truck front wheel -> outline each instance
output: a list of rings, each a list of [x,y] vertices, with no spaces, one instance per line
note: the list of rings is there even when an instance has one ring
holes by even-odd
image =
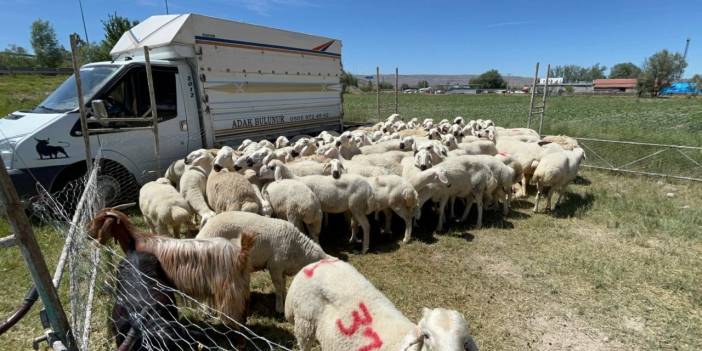
[[[104,206],[111,206],[134,201],[138,198],[138,193],[139,187],[133,175],[119,163],[109,160],[101,160],[100,167],[97,177],[97,194],[89,194],[99,198]],[[85,163],[79,162],[64,169],[53,184],[51,188],[51,193],[55,200],[64,207],[65,212],[71,215],[76,208],[85,189],[85,184],[87,180]]]

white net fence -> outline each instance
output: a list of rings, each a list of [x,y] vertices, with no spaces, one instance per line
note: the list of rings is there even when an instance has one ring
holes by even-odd
[[[38,220],[52,225],[66,242],[58,265],[65,263],[63,279],[59,273],[55,277],[55,283],[59,281],[67,299],[63,301],[74,334],[79,350],[226,350],[288,350],[288,348],[258,335],[244,324],[222,315],[205,304],[182,293],[170,283],[161,269],[157,259],[153,255],[140,253],[125,255],[118,246],[109,244],[103,246],[88,236],[88,225],[100,209],[121,200],[105,192],[103,175],[115,176],[98,158],[90,175],[73,181],[56,194],[40,189],[38,196],[32,200],[32,213]],[[133,223],[140,225],[141,217],[137,210],[126,211]],[[131,194],[138,194],[138,189],[133,189]]]

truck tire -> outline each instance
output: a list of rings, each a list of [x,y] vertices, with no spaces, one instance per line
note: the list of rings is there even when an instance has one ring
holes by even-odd
[[[133,175],[119,163],[109,160],[101,160],[100,167],[97,177],[97,195],[103,202],[103,206],[111,206],[134,201],[138,198],[138,193],[139,187]],[[85,188],[86,176],[86,168],[84,162],[79,162],[64,169],[51,186],[51,193],[55,200],[64,207],[66,213],[71,217],[75,210],[82,194]]]

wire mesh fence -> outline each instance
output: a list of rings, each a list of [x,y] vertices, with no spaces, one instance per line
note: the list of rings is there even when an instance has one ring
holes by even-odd
[[[116,201],[112,193],[106,191],[104,182],[123,181],[98,154],[91,174],[73,181],[56,194],[41,188],[38,195],[31,200],[31,212],[36,219],[52,226],[62,237],[66,245],[54,283],[63,283],[68,290],[66,306],[71,327],[80,350],[112,350],[122,346],[119,350],[289,350],[285,347],[257,334],[241,322],[224,315],[210,306],[207,301],[196,300],[178,290],[165,276],[154,255],[134,252],[127,254],[108,245],[101,245],[88,236],[88,225],[100,209]],[[138,224],[140,219],[132,214],[131,219]],[[124,173],[122,177],[132,176]]]

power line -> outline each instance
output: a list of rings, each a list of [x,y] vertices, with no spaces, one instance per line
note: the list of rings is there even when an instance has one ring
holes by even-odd
[[[88,36],[87,27],[85,21],[82,3],[81,0],[78,0],[79,5],[81,14],[82,21],[84,29],[85,39],[86,43],[90,43]]]

